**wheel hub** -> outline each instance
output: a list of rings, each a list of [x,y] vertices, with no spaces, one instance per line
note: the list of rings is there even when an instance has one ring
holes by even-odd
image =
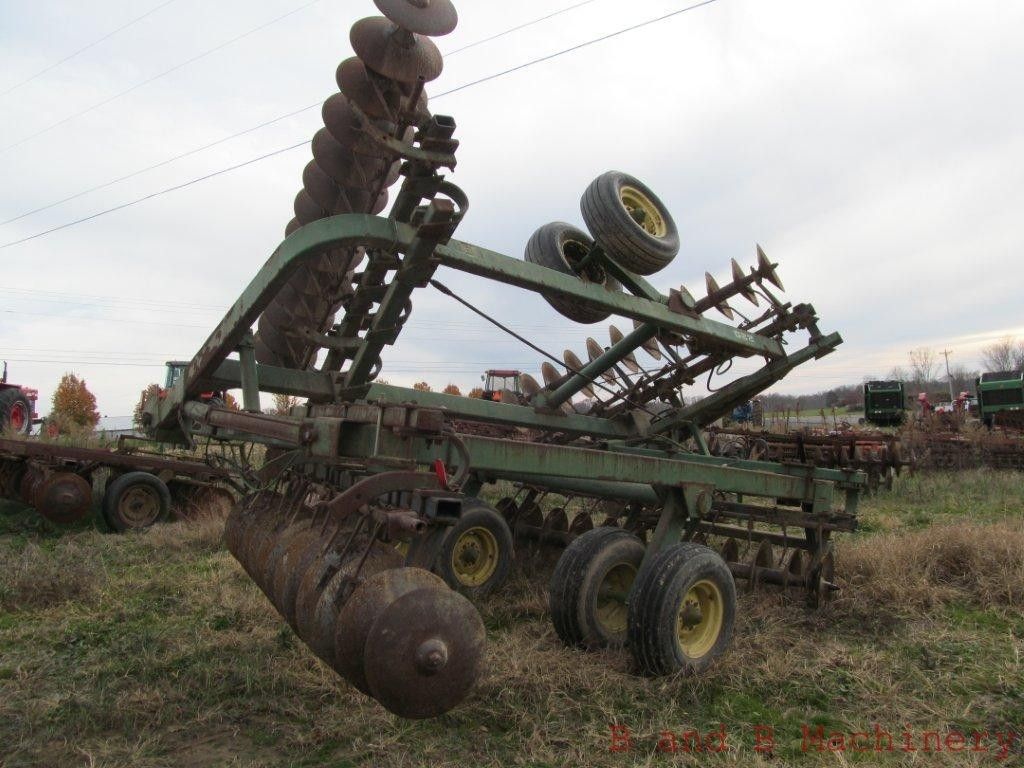
[[[464,531],[455,543],[452,552],[452,570],[460,582],[467,586],[479,586],[487,582],[497,569],[499,553],[498,543],[493,533],[484,527],[477,526]]]
[[[677,619],[677,636],[683,652],[690,658],[699,658],[709,653],[717,642],[724,623],[724,609],[722,597],[717,585],[708,580],[700,580],[689,588],[681,604]]]

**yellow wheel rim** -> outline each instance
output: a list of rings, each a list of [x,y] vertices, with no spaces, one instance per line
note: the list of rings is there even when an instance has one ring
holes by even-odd
[[[636,568],[632,565],[627,563],[621,563],[614,566],[607,572],[598,589],[596,607],[596,618],[603,628],[609,633],[616,633],[625,632],[627,625],[627,598],[637,572]]]
[[[703,657],[713,648],[721,632],[724,619],[724,609],[722,596],[718,587],[710,580],[702,580],[695,583],[687,592],[681,604],[677,617],[677,634],[680,646],[686,656],[692,659]]]
[[[477,526],[466,530],[457,539],[452,550],[451,564],[453,572],[461,584],[471,587],[479,586],[487,582],[497,569],[499,558],[499,548],[497,540],[493,533],[486,528]]]
[[[637,188],[630,186],[622,186],[619,191],[619,196],[623,205],[632,218],[649,234],[658,238],[664,237],[667,233],[668,229],[666,221],[659,211],[657,206],[643,193]]]

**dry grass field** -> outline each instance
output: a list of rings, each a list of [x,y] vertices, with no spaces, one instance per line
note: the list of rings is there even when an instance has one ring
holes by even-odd
[[[866,500],[861,533],[839,538],[837,571],[844,589],[829,607],[809,612],[798,598],[773,591],[742,595],[733,649],[710,673],[697,679],[644,679],[631,674],[626,653],[579,653],[561,646],[546,616],[546,581],[558,551],[523,551],[512,582],[480,606],[490,637],[483,680],[468,702],[437,721],[407,722],[393,717],[315,661],[220,543],[220,520],[169,524],[139,535],[114,536],[85,526],[59,533],[19,506],[0,507],[0,766],[408,766],[855,765],[974,766],[1024,764],[1024,747],[1008,735],[1024,734],[1024,484],[1019,474],[980,472],[901,478],[896,491]],[[694,730],[705,736],[725,727],[725,750],[711,737],[697,753],[683,735]],[[836,736],[826,752],[803,740],[802,728],[817,729]],[[633,739],[627,751],[613,751],[613,726]],[[757,750],[755,725],[775,738]],[[874,727],[893,734],[893,751],[875,751],[889,744]],[[661,732],[675,733],[677,752],[658,750],[671,744]]]

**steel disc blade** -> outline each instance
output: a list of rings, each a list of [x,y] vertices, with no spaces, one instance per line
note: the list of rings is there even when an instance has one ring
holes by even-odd
[[[364,125],[353,109],[347,97],[341,93],[335,93],[324,102],[321,112],[325,127],[338,144],[346,148],[351,154],[391,159],[395,153],[374,140],[370,132],[393,135],[397,129],[396,124],[383,120],[373,120]]]
[[[290,539],[280,562],[274,571],[273,582],[270,586],[271,598],[281,615],[290,626],[296,628],[295,610],[298,592],[302,580],[323,547],[323,537],[318,527],[310,527],[297,532]]]
[[[570,373],[577,373],[584,367],[582,362],[578,356],[570,350],[566,349],[563,354],[563,359]]]
[[[718,292],[720,288],[717,282],[709,272],[705,272],[706,287],[707,293],[709,297]]]
[[[339,89],[370,117],[394,120],[400,111],[423,117],[429,117],[427,95],[422,90],[418,101],[415,105],[411,104],[411,96],[395,81],[367,70],[362,61],[357,57],[351,57],[341,62],[336,72],[336,79]]]
[[[419,719],[437,716],[457,706],[471,690],[476,681],[485,644],[484,625],[477,610],[467,598],[451,590],[432,587],[410,592],[391,603],[372,626],[366,643],[365,672],[371,695],[389,711],[406,718]]]
[[[569,533],[576,535],[580,535],[593,528],[593,520],[590,514],[586,512],[579,512],[573,519],[569,528]]]
[[[739,286],[743,282],[746,277],[742,268],[736,260],[732,258],[731,263],[732,274],[734,282]],[[739,289],[740,294],[755,306],[759,305],[757,295],[748,284],[747,286]]]
[[[563,354],[563,359],[567,368],[570,373],[577,373],[584,367],[582,362],[576,354],[570,350],[566,349]],[[596,398],[595,392],[591,385],[588,384],[580,389],[581,393],[592,399]]]
[[[322,590],[313,612],[311,625],[307,627],[307,642],[314,653],[330,665],[335,667],[336,649],[336,625],[340,607],[349,599],[358,580],[365,579],[379,573],[401,568],[405,558],[393,545],[377,541],[372,546],[365,560],[360,564],[360,558],[357,553],[346,560]]]
[[[303,224],[307,224],[330,215],[330,211],[320,206],[310,195],[306,189],[302,189],[296,196],[294,201],[293,208],[295,214],[295,218]]]
[[[780,290],[784,291],[785,289],[773,266],[767,257],[759,244],[756,247],[758,263],[758,271],[762,278],[771,283]]]
[[[302,226],[302,225],[297,219],[293,217],[286,226],[284,233],[286,237],[296,230]]]
[[[544,361],[541,364],[541,375],[546,387],[551,387],[561,378],[556,368],[550,362]]]
[[[623,363],[630,372],[637,373],[640,371],[640,367],[633,352],[621,359]],[[624,337],[621,331],[616,326],[612,325],[609,328],[609,335],[612,346],[622,341]]]
[[[92,488],[86,479],[71,472],[55,472],[34,485],[33,506],[46,519],[59,524],[69,524],[84,518],[91,510]]]
[[[323,172],[336,182],[344,181],[348,176],[354,161],[354,155],[349,148],[343,146],[337,142],[326,128],[321,128],[314,135],[312,142],[312,152],[317,164]]]
[[[374,118],[384,118],[393,119],[399,105],[397,88],[391,92],[392,98],[388,99],[388,95],[371,80],[363,63],[359,58],[353,56],[341,62],[336,70],[336,80],[341,92],[367,115]]]
[[[537,395],[542,389],[537,381],[532,375],[525,373],[521,373],[519,379],[521,389],[527,397],[531,398]]]
[[[591,337],[588,337],[586,341],[586,346],[590,362],[594,361],[604,353],[604,350],[598,342]]]
[[[656,339],[652,338],[642,345],[642,349],[656,361],[660,361],[663,357],[662,353],[657,343]],[[634,319],[633,324],[635,330],[639,328],[644,324],[640,321]]]
[[[335,638],[334,669],[363,693],[370,693],[364,669],[364,655],[366,648],[366,640],[374,623],[387,607],[399,597],[419,589],[432,587],[440,589],[445,586],[441,578],[425,569],[401,567],[374,574],[357,587],[341,609],[335,621]]]
[[[422,78],[424,82],[430,82],[439,76],[443,68],[442,56],[436,45],[426,36],[399,30],[387,19],[380,17],[369,17],[357,21],[350,30],[350,41],[354,51],[367,67],[377,73],[403,83],[416,83]]]
[[[375,4],[384,16],[399,26],[412,32],[424,35],[435,36],[446,35],[455,29],[458,19],[457,13],[450,0],[374,0]]]
[[[567,532],[569,529],[569,522],[567,514],[564,508],[557,507],[552,509],[544,519],[543,528],[548,531],[557,532]]]

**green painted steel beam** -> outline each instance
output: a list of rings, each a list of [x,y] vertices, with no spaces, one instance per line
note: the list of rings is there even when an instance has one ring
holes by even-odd
[[[733,466],[707,464],[678,458],[643,456],[569,446],[524,442],[463,435],[462,440],[469,453],[471,470],[499,479],[516,480],[527,476],[535,478],[573,478],[585,481],[616,481],[626,477],[632,482],[656,486],[676,487],[688,483],[708,484],[721,491],[747,495],[816,501],[815,485],[821,483],[834,484],[812,477],[796,477],[764,470],[741,469]],[[403,460],[426,464],[438,458],[458,465],[458,454],[450,453],[443,440],[398,435],[387,429],[377,430],[374,425],[343,425],[339,438],[339,447],[341,455],[368,459]]]
[[[266,307],[296,269],[305,261],[318,256],[328,249],[361,246],[404,252],[415,237],[416,228],[385,218],[361,214],[345,214],[315,221],[299,228],[279,245],[193,358],[179,381],[164,398],[152,401],[150,413],[155,417],[154,427],[169,428],[176,422],[178,410],[184,401],[198,395],[220,365],[235,349]]]
[[[425,407],[444,409],[450,417],[501,425],[559,431],[574,435],[589,435],[602,438],[623,439],[636,436],[636,432],[628,419],[617,419],[613,420],[577,414],[566,414],[559,411],[550,413],[538,412],[531,407],[433,392],[425,392],[389,385],[373,383],[363,399],[371,403],[401,404],[412,403]]]
[[[779,359],[774,360],[755,372],[732,382],[706,397],[655,421],[651,428],[652,433],[662,433],[687,423],[694,423],[703,428],[730,411],[736,406],[750,399],[781,379],[795,367],[813,358],[819,358],[832,352],[843,340],[837,332],[811,342],[804,348]]]
[[[478,246],[453,239],[435,250],[435,256],[442,265],[542,293],[549,293],[584,301],[618,315],[650,323],[700,340],[704,346],[726,347],[738,356],[764,355],[775,358],[785,356],[779,341],[698,316],[677,313],[669,310],[665,296],[656,301],[618,292],[613,292],[566,274],[504,255]]]

